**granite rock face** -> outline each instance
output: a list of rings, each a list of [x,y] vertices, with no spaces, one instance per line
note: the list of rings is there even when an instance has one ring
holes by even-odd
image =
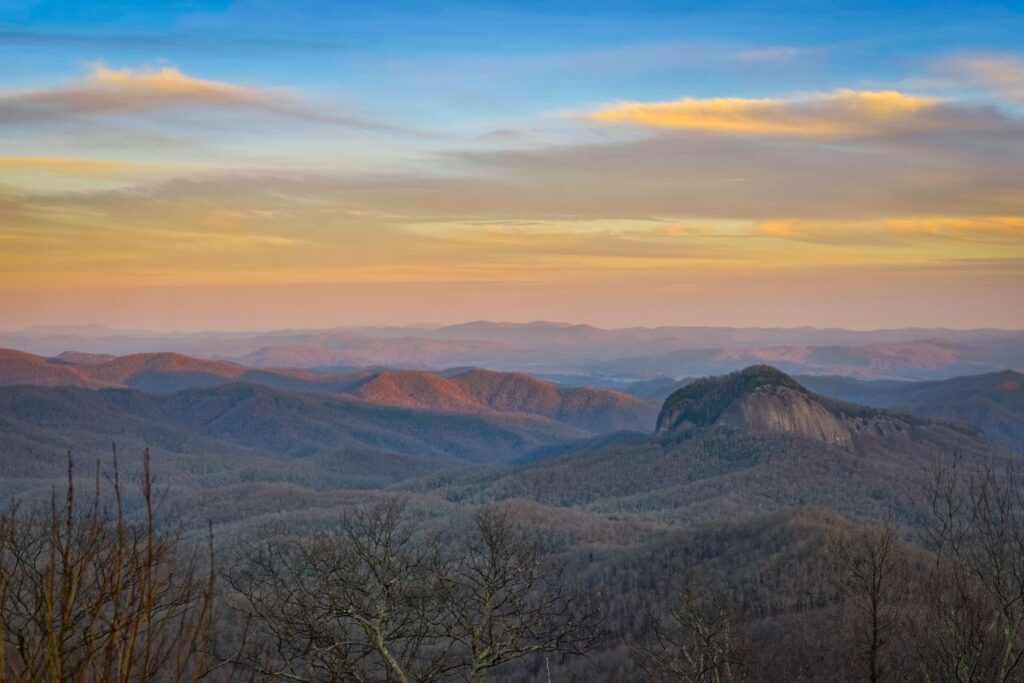
[[[786,433],[801,436],[812,440],[841,445],[850,445],[852,440],[850,430],[844,420],[834,414],[806,393],[784,387],[762,387],[732,402],[717,420],[716,424],[747,433],[758,434]]]
[[[677,391],[665,401],[658,419],[658,432],[662,434],[686,434],[700,427],[719,426],[755,435],[789,434],[828,444],[847,446],[852,443],[853,432],[861,430],[863,419],[855,419],[839,410],[828,400],[811,393],[786,374],[767,366],[753,366],[737,373],[698,381]]]

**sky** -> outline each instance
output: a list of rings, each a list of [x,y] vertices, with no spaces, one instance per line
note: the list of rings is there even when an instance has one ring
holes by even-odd
[[[606,326],[673,325],[1024,328],[1024,2],[829,2],[479,1],[185,0],[158,2],[0,1],[0,330],[43,324],[92,324],[161,330],[235,329],[547,319]]]

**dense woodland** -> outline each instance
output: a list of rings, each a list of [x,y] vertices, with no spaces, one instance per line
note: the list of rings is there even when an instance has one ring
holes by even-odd
[[[0,681],[510,681],[1018,681],[1024,673],[1024,503],[1019,454],[996,445],[973,427],[815,397],[782,373],[754,367],[743,375],[690,385],[668,404],[686,403],[686,429],[647,434],[615,432],[504,452],[500,440],[487,457],[488,433],[466,432],[466,424],[496,425],[494,416],[387,408],[401,418],[388,434],[388,411],[357,401],[338,424],[316,413],[320,398],[233,384],[158,396],[123,390],[16,387],[5,390],[3,484],[12,503],[0,517]],[[779,415],[780,429],[726,427],[718,420],[735,399],[776,405],[795,391],[850,439],[824,442],[803,429],[805,415]],[[418,445],[437,436],[442,444],[462,444],[473,457],[416,456]],[[72,453],[60,447],[78,437],[85,443]],[[539,421],[541,434],[565,423]],[[358,443],[337,442],[338,435],[357,434]]]
[[[1017,469],[956,459],[935,460],[915,499],[917,519],[856,524],[825,510],[794,510],[740,522],[722,522],[681,530],[665,528],[631,547],[611,529],[539,524],[527,505],[510,502],[471,506],[441,516],[400,493],[353,506],[320,530],[280,524],[228,545],[160,524],[147,456],[141,481],[127,483],[115,457],[88,488],[68,460],[68,479],[47,507],[32,510],[13,503],[0,518],[0,593],[4,680],[123,680],[484,681],[583,680],[731,681],[856,680],[1013,681],[1024,677],[1024,504]]]

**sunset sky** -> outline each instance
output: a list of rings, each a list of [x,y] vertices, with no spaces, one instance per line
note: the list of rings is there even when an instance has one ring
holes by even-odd
[[[39,324],[88,324],[170,330],[551,319],[611,326],[643,325],[1024,327],[1024,3],[1014,2],[373,2],[239,0],[158,2],[0,1],[0,330]]]

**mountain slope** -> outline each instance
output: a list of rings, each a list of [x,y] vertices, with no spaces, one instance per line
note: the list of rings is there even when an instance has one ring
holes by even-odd
[[[445,377],[424,371],[402,370],[387,370],[375,373],[354,384],[349,393],[378,404],[421,409],[432,409],[459,412],[479,412],[485,408],[456,383]]]
[[[29,384],[44,386],[62,386],[95,387],[106,386],[104,382],[95,379],[75,365],[59,359],[52,359],[8,349],[0,349],[0,385]]]
[[[506,373],[475,369],[453,376],[451,380],[481,405],[499,412],[518,412],[540,415],[596,433],[610,432],[626,429],[647,432],[653,426],[656,409],[654,405],[619,392],[585,387],[571,388],[551,384],[520,373]]]
[[[124,356],[111,356],[65,352],[53,359],[9,350],[0,350],[0,385],[34,384],[40,386],[74,386],[98,388],[132,388],[155,393],[170,393],[184,388],[205,387],[249,379],[259,379],[266,383],[288,380],[299,385],[318,385],[329,381],[324,377],[298,371],[255,371],[240,365],[223,361],[211,361],[168,352],[135,354]]]
[[[915,426],[921,421],[910,416],[891,415],[850,404],[844,404],[813,394],[789,376],[769,366],[752,366],[744,370],[720,377],[698,380],[676,391],[666,399],[658,418],[657,429],[660,434],[686,434],[703,427],[720,426],[752,435],[790,434],[810,440],[847,446],[852,445],[855,435],[887,432]]]
[[[0,389],[0,434],[33,434],[42,442],[62,442],[64,433],[90,434],[90,445],[118,440],[124,435],[169,451],[186,452],[248,451],[278,457],[309,457],[346,449],[361,449],[399,453],[423,459],[456,462],[501,461],[518,457],[540,446],[581,438],[584,434],[565,425],[536,418],[529,420],[493,415],[481,416],[380,406],[346,396],[289,392],[256,385],[234,384],[204,389],[193,389],[162,396],[121,389],[93,391],[71,388],[11,387]]]
[[[813,394],[790,377],[774,369],[760,365],[728,376],[698,380],[672,395],[663,406],[657,435],[642,442],[612,441],[582,453],[573,449],[518,469],[439,475],[404,483],[403,487],[462,500],[522,497],[553,505],[572,505],[606,513],[657,514],[661,518],[689,521],[762,514],[808,505],[827,507],[855,517],[883,518],[887,511],[910,517],[909,503],[931,461],[958,453],[967,460],[1014,457],[971,427],[833,401]]]
[[[823,395],[873,406],[899,409],[921,415],[962,421],[981,429],[995,441],[1024,451],[1024,373],[1008,371],[960,377],[945,380],[914,382],[880,381],[867,382],[843,377],[802,377],[800,381],[813,390]]]
[[[469,369],[450,376],[419,370],[365,370],[342,375],[323,375],[295,369],[253,369],[235,363],[199,359],[175,353],[150,353],[108,358],[77,354],[64,354],[65,361],[12,351],[0,351],[0,385],[27,384],[97,388],[130,388],[154,394],[169,394],[187,389],[216,387],[232,383],[255,384],[294,392],[347,394],[381,406],[482,415],[504,415],[528,422],[531,417],[558,422],[596,434],[626,429],[648,432],[652,430],[657,409],[655,404],[606,389],[560,387],[525,375]]]
[[[656,413],[656,405],[616,391],[583,387],[563,387],[522,374],[470,369],[447,376],[424,371],[390,370],[377,372],[354,384],[347,392],[377,404],[422,409],[443,410],[468,413],[536,416],[559,422],[594,433],[604,433],[622,430],[651,431]]]

